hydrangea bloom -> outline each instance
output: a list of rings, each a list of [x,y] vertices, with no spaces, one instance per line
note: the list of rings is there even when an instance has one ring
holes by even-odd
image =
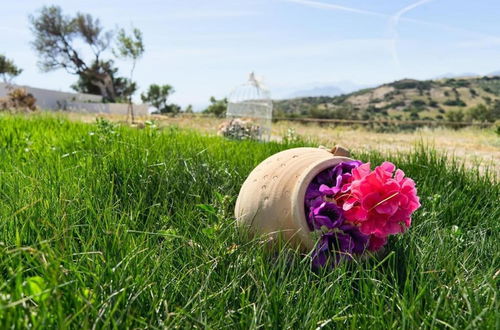
[[[404,172],[398,169],[390,162],[385,162],[371,171],[369,163],[364,164],[359,161],[350,161],[341,163],[318,174],[307,188],[305,199],[306,217],[310,230],[320,232],[321,236],[312,255],[314,267],[322,266],[330,259],[334,266],[343,259],[350,259],[354,255],[361,254],[367,249],[371,251],[377,251],[386,244],[388,235],[400,233],[411,225],[411,215],[420,205],[413,180],[405,177]]]
[[[387,242],[387,237],[379,237],[374,235],[370,235],[368,249],[369,250],[373,252],[375,252],[381,249]]]
[[[395,165],[389,162],[385,162],[381,165],[376,167],[374,171],[370,171],[370,164],[366,163],[352,170],[352,176],[353,179],[350,185],[351,192],[342,205],[347,220],[360,225],[361,232],[368,235],[371,234],[380,238],[384,238],[392,234],[397,234],[406,230],[411,224],[411,214],[421,206],[417,195],[414,181],[410,178],[406,178],[403,171],[399,169],[395,171]]]

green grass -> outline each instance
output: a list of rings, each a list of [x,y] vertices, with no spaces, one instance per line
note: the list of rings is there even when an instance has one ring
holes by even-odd
[[[409,154],[387,155],[372,153],[353,155],[360,159],[377,163],[386,158],[394,162],[416,181],[423,206],[414,216],[412,228],[403,236],[391,238],[386,254],[364,262],[344,264],[331,272],[313,273],[307,258],[287,248],[278,253],[266,251],[259,240],[245,241],[235,228],[232,212],[239,187],[252,168],[272,153],[305,143],[288,144],[245,142],[240,143],[171,128],[160,131],[151,126],[141,130],[114,126],[106,122],[87,124],[70,122],[61,117],[0,115],[0,327],[77,328],[139,327],[280,328],[404,328],[500,328],[498,295],[500,227],[499,188],[496,178],[470,170],[421,146]]]

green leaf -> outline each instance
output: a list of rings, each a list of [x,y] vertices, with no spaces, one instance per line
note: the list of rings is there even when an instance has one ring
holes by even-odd
[[[216,214],[216,210],[212,205],[208,204],[197,204],[196,206],[201,210],[209,214]]]
[[[30,296],[32,296],[33,300],[37,302],[41,302],[45,300],[49,297],[49,293],[48,292],[42,293],[46,290],[47,286],[44,279],[42,277],[38,276],[34,276],[29,278],[26,280],[26,294]]]
[[[207,237],[211,238],[215,238],[216,236],[216,232],[217,230],[213,227],[206,227],[208,228],[203,228],[202,231]]]

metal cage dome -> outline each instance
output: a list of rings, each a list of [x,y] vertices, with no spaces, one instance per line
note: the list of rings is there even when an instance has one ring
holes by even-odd
[[[253,72],[252,71],[247,82],[235,88],[228,96],[228,103],[226,116],[230,119],[240,118],[241,119],[251,120],[259,129],[259,139],[269,140],[272,120],[272,112],[273,106],[270,92],[264,87],[262,83],[257,80]]]

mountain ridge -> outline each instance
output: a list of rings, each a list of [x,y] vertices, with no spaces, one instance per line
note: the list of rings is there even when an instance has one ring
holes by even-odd
[[[455,113],[463,112],[462,117],[465,110],[482,106],[481,111],[485,109],[493,112],[489,119],[496,119],[500,110],[500,76],[496,75],[486,76],[443,78],[429,80],[403,79],[356,91],[336,96],[311,96],[275,101],[275,117],[302,117],[348,119],[374,119],[378,118],[408,120],[442,120],[447,119]]]

